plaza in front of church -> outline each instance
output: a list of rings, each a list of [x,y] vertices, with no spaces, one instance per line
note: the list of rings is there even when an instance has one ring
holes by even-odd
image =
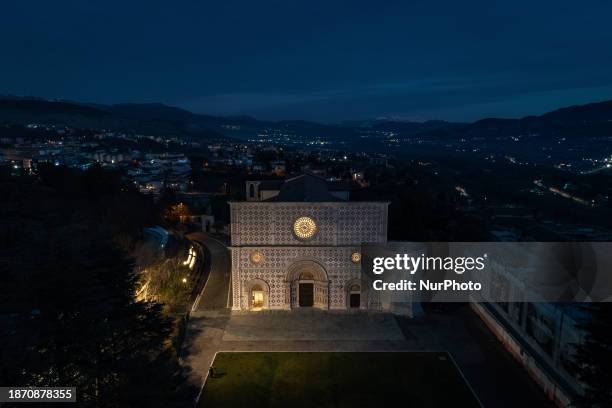
[[[361,248],[364,243],[387,243],[387,202],[352,202],[341,188],[314,175],[302,175],[274,185],[262,182],[247,182],[246,201],[230,203],[231,233],[228,241],[223,242],[205,233],[194,233],[188,238],[209,250],[210,274],[201,295],[190,314],[181,360],[192,370],[193,381],[201,386],[199,401],[207,406],[301,406],[309,401],[328,400],[329,395],[321,396],[328,384],[333,384],[346,398],[332,406],[360,406],[346,394],[351,389],[357,397],[373,378],[374,384],[383,383],[367,390],[383,402],[386,395],[400,388],[412,402],[429,398],[424,394],[436,389],[453,399],[475,406],[488,406],[499,398],[518,406],[527,401],[539,401],[541,406],[548,406],[548,402],[517,363],[511,358],[482,321],[465,305],[452,305],[441,314],[430,308],[426,314],[415,313],[421,306],[404,294],[370,291],[371,283],[360,268]],[[425,373],[428,367],[439,366],[440,380]],[[428,384],[428,392],[414,376]],[[406,372],[408,377],[397,377],[396,372]],[[360,373],[361,383],[352,376]]]

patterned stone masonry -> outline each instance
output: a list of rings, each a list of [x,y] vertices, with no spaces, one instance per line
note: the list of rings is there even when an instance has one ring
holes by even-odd
[[[286,297],[288,292],[287,270],[295,261],[306,260],[316,262],[326,270],[330,282],[329,295],[330,308],[346,308],[346,286],[348,282],[361,278],[360,264],[351,262],[351,254],[360,250],[360,247],[333,247],[329,248],[313,247],[243,247],[239,248],[232,248],[232,257],[233,297],[234,305],[240,305],[240,309],[248,308],[246,294],[248,289],[244,284],[259,278],[266,282],[270,288],[269,305],[270,309],[280,309],[289,307]],[[258,264],[253,264],[249,255],[254,251],[261,252],[264,260]]]
[[[359,252],[362,243],[385,243],[387,233],[387,203],[344,202],[340,203],[305,203],[241,202],[231,203],[232,271],[233,310],[248,309],[250,285],[255,281],[264,281],[269,288],[267,306],[271,309],[290,309],[290,283],[287,278],[288,271],[291,265],[299,261],[314,261],[325,270],[329,284],[329,309],[347,309],[347,283],[361,280],[360,264],[351,260],[352,253]],[[296,219],[304,216],[312,218],[317,225],[317,233],[307,241],[297,239],[293,232],[293,225]]]
[[[369,202],[315,203],[236,202],[232,202],[231,207],[231,233],[233,246],[254,245],[305,245],[309,246],[320,245],[359,245],[364,242],[386,242],[387,228],[387,203]],[[317,223],[317,232],[314,237],[306,242],[299,241],[293,233],[293,224],[296,219],[303,216],[311,217]]]

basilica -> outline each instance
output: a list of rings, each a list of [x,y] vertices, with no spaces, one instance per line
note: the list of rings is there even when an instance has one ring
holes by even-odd
[[[267,181],[248,181],[246,187],[246,201],[230,202],[231,221],[232,309],[236,311],[273,309],[290,310],[309,308],[328,310],[371,309],[380,308],[380,301],[370,288],[371,284],[365,281],[361,269],[361,247],[363,243],[385,244],[387,240],[387,202],[364,202],[350,201],[348,192],[316,175],[304,174],[279,183]]]

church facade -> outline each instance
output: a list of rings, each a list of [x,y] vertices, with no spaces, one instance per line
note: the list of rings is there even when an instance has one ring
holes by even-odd
[[[247,182],[247,202],[230,202],[231,220],[232,298],[232,309],[236,311],[273,309],[290,310],[301,308],[313,308],[327,310],[367,309],[377,308],[376,302],[362,276],[361,265],[361,244],[366,243],[387,243],[387,202],[353,202],[346,200],[348,193],[332,188],[323,178],[307,174],[286,180],[277,190],[267,189],[262,199],[259,182]]]

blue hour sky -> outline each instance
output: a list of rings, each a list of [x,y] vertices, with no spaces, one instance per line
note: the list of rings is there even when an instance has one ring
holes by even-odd
[[[27,95],[101,103],[140,102],[160,102],[202,113],[221,115],[247,114],[263,119],[303,119],[331,122],[388,117],[410,120],[440,119],[466,121],[490,116],[513,117],[540,113],[567,105],[612,99],[612,2],[605,0],[519,0],[494,2],[490,0],[342,1],[255,1],[251,0],[191,1],[4,0],[0,5],[0,94]]]

